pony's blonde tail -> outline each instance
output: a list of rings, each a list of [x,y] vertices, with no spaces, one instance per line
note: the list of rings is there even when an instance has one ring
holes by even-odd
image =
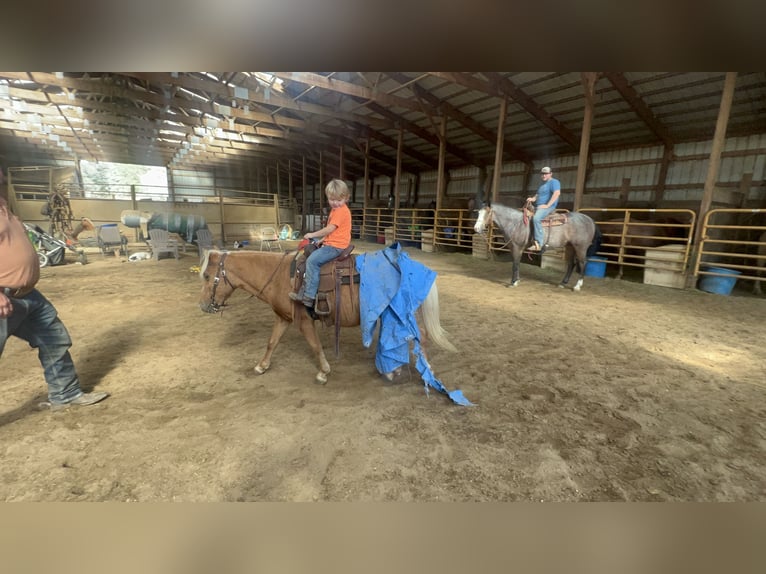
[[[421,306],[422,318],[427,335],[438,347],[448,351],[457,352],[456,348],[447,338],[447,332],[442,328],[439,318],[439,301],[438,290],[434,281],[428,295]]]

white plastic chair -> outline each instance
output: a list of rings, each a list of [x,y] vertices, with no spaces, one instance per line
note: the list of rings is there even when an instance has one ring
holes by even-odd
[[[148,231],[149,237],[149,241],[148,242],[151,248],[152,256],[155,260],[159,260],[160,253],[169,253],[173,255],[175,259],[179,259],[178,246],[178,242],[170,237],[168,231],[163,229],[151,229]]]

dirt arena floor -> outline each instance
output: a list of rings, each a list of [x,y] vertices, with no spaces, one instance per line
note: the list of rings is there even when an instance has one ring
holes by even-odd
[[[238,291],[221,317],[199,311],[200,278],[189,269],[197,263],[197,253],[155,262],[91,255],[89,265],[70,264],[43,269],[39,289],[55,303],[74,340],[72,351],[85,389],[109,390],[111,397],[97,405],[52,412],[36,406],[47,397],[37,354],[17,338],[9,340],[0,364],[3,393],[0,397],[0,501],[766,501],[766,299],[748,295],[749,283],[730,296],[652,286],[629,280],[587,278],[581,293],[557,288],[560,273],[524,264],[520,286],[507,288],[511,265],[458,253],[426,253],[406,247],[412,257],[438,271],[442,322],[460,353],[430,349],[433,370],[448,389],[461,389],[475,407],[459,407],[437,392],[426,394],[414,366],[403,384],[386,385],[374,368],[374,348],[363,348],[358,327],[343,330],[341,358],[334,358],[332,330],[320,329],[333,370],[326,387],[312,383],[317,367],[303,338],[294,328],[287,332],[266,375],[256,376],[251,369],[264,351],[273,320],[269,306]],[[381,246],[357,242],[357,251],[371,251]]]

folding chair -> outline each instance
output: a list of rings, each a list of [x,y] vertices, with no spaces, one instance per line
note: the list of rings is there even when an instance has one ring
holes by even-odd
[[[117,225],[102,225],[97,228],[97,241],[103,255],[110,253],[127,255],[127,249],[128,239],[121,234]]]
[[[260,228],[260,244],[259,248],[262,252],[265,246],[270,252],[273,246],[276,246],[276,250],[283,251],[279,236],[275,228],[273,227],[268,226]]]

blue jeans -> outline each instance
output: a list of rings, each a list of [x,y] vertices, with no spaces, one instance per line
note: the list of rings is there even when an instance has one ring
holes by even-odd
[[[543,246],[544,240],[544,233],[541,221],[550,214],[555,211],[556,207],[555,205],[547,208],[537,208],[532,219],[533,227],[534,240],[537,241],[540,246]]]
[[[40,362],[44,370],[44,376],[48,386],[48,396],[51,403],[67,403],[82,394],[78,377],[69,351],[72,341],[66,328],[58,317],[56,308],[36,289],[22,298],[12,298],[13,314],[9,317],[0,319],[0,357],[2,354],[5,343],[9,336],[14,335],[28,342],[32,348],[37,348]]]
[[[314,299],[316,296],[319,285],[320,273],[320,269],[322,265],[338,257],[342,253],[343,249],[323,245],[314,251],[308,258],[306,262],[306,269],[304,285],[304,297]]]

